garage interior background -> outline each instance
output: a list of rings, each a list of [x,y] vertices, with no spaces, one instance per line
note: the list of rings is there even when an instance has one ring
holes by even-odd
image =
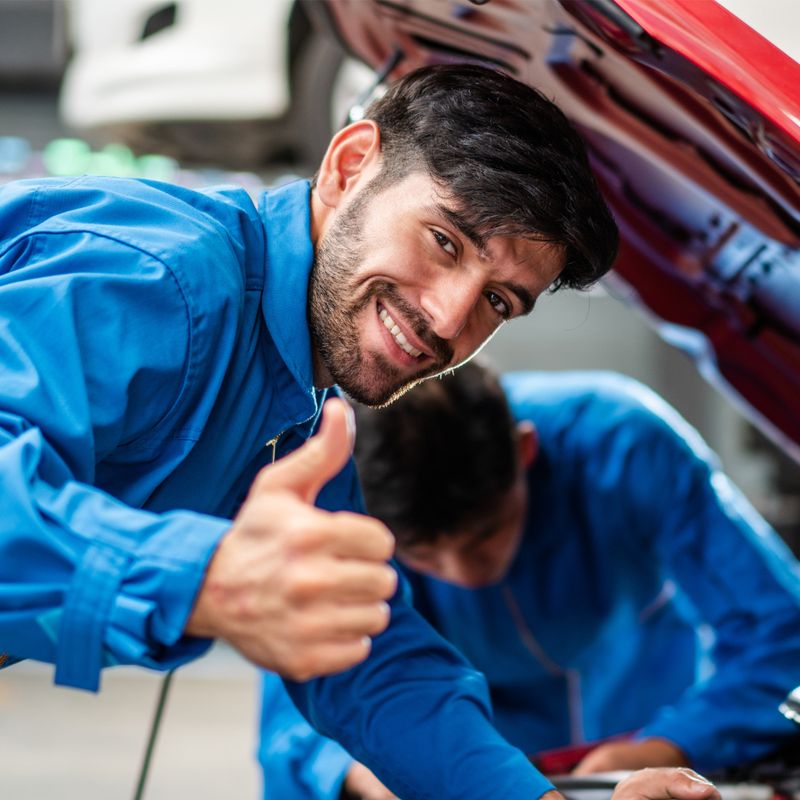
[[[659,392],[696,426],[720,456],[726,471],[794,549],[800,553],[800,469],[743,418],[724,396],[704,382],[687,356],[664,343],[639,315],[599,287],[586,294],[565,292],[543,298],[532,317],[501,330],[483,352],[498,369],[614,369],[638,378]],[[53,687],[50,668],[24,663],[3,674],[0,691],[0,792],[16,797],[96,800],[128,796],[132,792],[157,687],[157,677],[124,668],[106,676],[103,694],[96,697]],[[156,147],[190,165],[179,178],[193,186],[240,179],[253,186],[277,180],[288,174],[308,174],[327,134],[326,121],[342,117],[343,106],[364,81],[363,73],[345,61],[332,42],[319,42],[296,2],[275,0],[286,20],[279,42],[269,45],[296,56],[291,80],[304,86],[324,74],[327,102],[299,103],[296,94],[258,119],[220,123],[205,110],[194,120],[172,129],[148,123],[127,131],[110,127],[104,136],[116,134],[153,152]],[[257,710],[255,671],[224,647],[217,647],[210,657],[180,673],[173,692],[147,795],[152,800],[190,795],[199,800],[226,792],[229,797],[257,797],[258,777],[252,757]],[[65,68],[74,49],[66,4],[60,0],[0,0],[0,182],[16,177],[47,174],[54,154],[77,152],[52,141],[77,135],[59,112],[59,92]],[[795,0],[727,0],[724,4],[774,41],[796,59],[800,46],[800,7]],[[240,25],[263,0],[226,0],[227,14]],[[159,26],[168,23],[171,4],[149,4],[162,6]],[[242,146],[234,153],[227,145],[234,129]],[[315,130],[312,140],[298,140],[299,130]],[[177,170],[177,165],[164,161],[161,168]]]

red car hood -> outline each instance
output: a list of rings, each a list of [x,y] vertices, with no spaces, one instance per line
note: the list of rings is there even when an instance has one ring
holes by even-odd
[[[325,15],[352,54],[378,68],[399,52],[403,56],[390,73],[393,79],[423,64],[469,60],[498,66],[553,98],[583,133],[596,173],[621,230],[622,248],[608,283],[617,294],[642,307],[665,338],[692,354],[704,375],[725,390],[788,452],[800,462],[800,90],[800,66],[717,3],[682,0],[496,0],[484,3],[437,0],[327,0]]]

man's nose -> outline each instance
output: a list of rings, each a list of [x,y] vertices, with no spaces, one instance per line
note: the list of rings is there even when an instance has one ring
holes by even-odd
[[[483,287],[476,281],[465,278],[454,278],[449,280],[440,280],[424,292],[421,299],[421,307],[430,320],[431,330],[439,337],[446,340],[456,339],[464,330],[481,296]]]

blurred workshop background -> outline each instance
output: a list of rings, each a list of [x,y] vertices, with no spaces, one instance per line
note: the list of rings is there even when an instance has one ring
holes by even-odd
[[[318,0],[182,0],[173,3],[135,0],[0,0],[0,182],[23,177],[96,173],[145,176],[195,186],[234,181],[255,192],[264,185],[312,173],[332,131],[345,120],[348,108],[373,81],[370,70],[346,56],[339,45],[313,25]],[[662,394],[694,424],[718,452],[727,471],[797,552],[800,541],[800,470],[751,425],[725,397],[704,382],[687,356],[665,343],[640,315],[614,297],[607,286],[582,294],[566,292],[544,298],[531,318],[501,330],[483,352],[499,369],[614,369],[638,378]],[[105,673],[103,692],[96,696],[52,686],[52,670],[42,665],[24,663],[0,674],[0,796],[38,800],[110,800],[132,796],[161,679],[140,670],[121,669]],[[218,645],[210,656],[179,672],[167,708],[146,795],[149,800],[258,797],[259,779],[253,756],[258,708],[255,670],[226,648]],[[726,0],[722,3],[798,60],[800,4],[795,0]]]

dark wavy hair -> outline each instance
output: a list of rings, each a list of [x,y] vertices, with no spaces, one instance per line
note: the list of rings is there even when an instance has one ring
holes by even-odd
[[[587,288],[609,270],[617,253],[618,231],[591,172],[583,141],[562,112],[540,92],[500,72],[473,64],[429,66],[416,70],[391,86],[386,94],[368,107],[364,116],[377,122],[381,132],[382,170],[375,180],[377,190],[417,169],[424,169],[459,206],[458,215],[462,229],[478,244],[495,235],[530,238],[562,245],[566,256],[565,267],[552,288]]]
[[[440,378],[433,378],[419,385],[384,409],[356,406],[357,430],[355,456],[368,512],[383,521],[404,545],[432,542],[439,536],[460,532],[460,525],[464,520],[477,521],[496,511],[498,502],[514,483],[518,468],[515,422],[498,379],[490,369],[473,361]]]

